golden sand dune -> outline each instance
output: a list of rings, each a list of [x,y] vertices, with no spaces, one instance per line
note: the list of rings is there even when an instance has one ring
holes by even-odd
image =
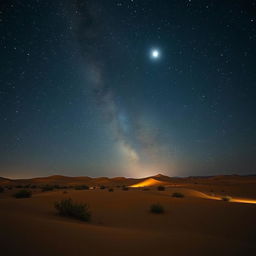
[[[256,183],[254,177],[235,177],[235,182],[233,177],[209,178],[172,178],[161,175],[158,175],[142,179],[112,178],[103,177],[99,178],[54,176],[23,180],[0,179],[0,186],[4,186],[4,192],[0,194],[0,245],[2,254],[8,256],[20,255],[33,256],[75,255],[79,256],[88,255],[134,256],[145,255],[149,256],[162,255],[177,255],[181,256],[194,255],[202,256],[229,255],[254,255],[256,250],[255,241],[255,233],[256,225],[254,219],[256,212],[256,199]],[[76,202],[85,203],[89,205],[92,216],[91,223],[87,223],[57,216],[53,203],[65,198],[70,198]],[[71,187],[44,192],[40,189],[42,184],[87,184],[102,184],[114,188],[111,194],[107,189],[83,190],[77,190]],[[19,185],[36,184],[36,188],[30,188],[33,193],[32,198],[16,199],[11,195],[20,190]],[[150,205],[158,203],[166,210],[161,216],[150,213]],[[176,198],[172,196],[175,192],[183,194],[184,198]],[[158,191],[156,187],[160,185],[166,186],[164,191]],[[132,186],[127,192],[122,189],[122,185]],[[231,197],[228,203],[221,199],[227,195]],[[140,190],[135,188],[149,186],[148,190]],[[9,190],[7,185],[13,187]]]
[[[206,187],[211,187],[210,190],[214,190],[214,192],[227,191],[233,195],[235,194],[239,197],[244,197],[246,198],[250,196],[256,197],[256,192],[255,188],[256,180],[256,176],[250,175],[252,176],[227,175],[207,177],[170,177],[160,174],[144,178],[133,178],[117,177],[113,178],[103,177],[94,178],[85,176],[79,177],[71,177],[59,175],[55,175],[46,177],[33,178],[29,179],[9,179],[0,177],[0,186],[13,186],[11,187],[19,186],[34,185],[41,186],[49,184],[50,185],[56,185],[75,186],[79,185],[96,186],[128,186],[137,187],[132,185],[140,184],[140,186],[153,186],[162,185],[183,186],[192,188],[196,188],[196,190],[204,191]]]
[[[232,203],[214,200],[205,200],[200,198],[207,198],[208,191],[200,192],[196,189],[183,187],[166,187],[166,191],[160,192],[152,187],[147,191],[132,189],[125,192],[120,188],[115,188],[114,192],[110,193],[106,190],[80,190],[68,189],[65,194],[60,190],[45,192],[35,191],[31,199],[16,199],[11,196],[17,188],[0,194],[0,245],[3,255],[11,256],[18,255],[34,256],[75,255],[79,256],[88,255],[94,256],[103,255],[119,256],[160,255],[177,255],[181,256],[194,255],[202,256],[229,255],[253,255],[256,249],[255,242],[255,231],[256,225],[253,220],[256,213],[255,205]],[[89,204],[92,215],[91,223],[87,223],[57,216],[54,207],[54,202],[68,197],[75,201]],[[149,212],[150,205],[157,202],[164,207],[165,213],[161,215],[154,215]],[[179,192],[185,194],[184,198],[175,198],[171,196],[173,192]],[[152,178],[144,180],[159,184],[157,180]]]
[[[172,190],[183,194],[185,195],[183,196],[189,197],[200,198],[204,199],[217,200],[224,200],[222,199],[226,197],[224,196],[207,194],[193,189],[181,188],[170,189]],[[255,199],[243,198],[234,197],[230,197],[229,200],[229,202],[234,203],[243,203],[252,204],[256,204],[256,200]]]
[[[166,182],[160,181],[153,178],[149,178],[145,180],[130,186],[130,187],[134,188],[143,187],[152,186],[165,185],[169,184]]]

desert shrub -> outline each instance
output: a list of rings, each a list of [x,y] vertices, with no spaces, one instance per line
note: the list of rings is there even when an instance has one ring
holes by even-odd
[[[4,192],[4,188],[2,187],[0,187],[0,193],[3,193]]]
[[[109,192],[113,192],[115,190],[113,188],[109,188],[108,190]]]
[[[160,185],[160,186],[157,187],[157,190],[160,191],[164,191],[165,189],[165,187]]]
[[[172,195],[172,197],[181,198],[185,197],[183,196],[185,195],[179,192],[174,192]]]
[[[141,191],[149,191],[150,189],[146,187],[141,189],[143,190]]]
[[[102,189],[102,190],[106,188],[106,186],[102,185],[101,184],[100,189]]]
[[[54,186],[50,185],[46,185],[42,187],[42,192],[50,191],[54,190]]]
[[[55,203],[55,208],[58,212],[59,215],[62,216],[68,217],[81,220],[84,221],[89,221],[91,217],[91,212],[90,214],[89,208],[87,204],[84,204],[74,203],[72,199],[68,198],[70,199],[64,199]]]
[[[63,194],[67,194],[68,192],[67,191],[63,191]]]
[[[122,187],[123,191],[128,191],[130,189],[128,187],[124,186],[123,185],[123,189]]]
[[[222,199],[224,201],[231,201],[232,199],[232,197],[228,196],[223,196]]]
[[[30,188],[32,189],[36,189],[38,187],[35,185],[31,185]]]
[[[89,188],[89,186],[85,185],[79,185],[81,186],[77,186],[76,185],[75,190],[88,190]]]
[[[12,190],[14,188],[12,186],[8,186],[7,188],[8,190]]]
[[[164,209],[163,206],[158,203],[156,204],[151,205],[150,210],[150,212],[156,214],[160,214],[164,213]]]
[[[67,189],[68,187],[64,185],[55,184],[54,187],[54,189]]]
[[[13,195],[15,198],[30,198],[32,196],[32,192],[29,190],[21,190],[19,191]]]
[[[23,186],[21,185],[16,185],[16,188],[23,188]]]

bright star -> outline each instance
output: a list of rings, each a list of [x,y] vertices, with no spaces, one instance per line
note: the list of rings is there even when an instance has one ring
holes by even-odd
[[[155,49],[151,50],[151,58],[155,59],[159,58],[160,54],[159,50]]]

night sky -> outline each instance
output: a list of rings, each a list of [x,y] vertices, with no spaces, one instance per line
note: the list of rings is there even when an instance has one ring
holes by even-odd
[[[114,176],[141,177],[161,173],[173,176],[182,176],[228,174],[256,174],[256,1],[242,0],[238,1],[194,0],[24,0],[2,0],[0,6],[0,176],[17,178],[59,174],[73,176]]]

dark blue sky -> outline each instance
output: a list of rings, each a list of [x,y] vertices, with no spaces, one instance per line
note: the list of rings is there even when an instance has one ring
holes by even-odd
[[[55,0],[37,0],[17,1],[8,0],[0,2],[0,176],[13,177],[26,177],[59,174],[75,176],[81,175],[96,176],[145,176],[161,172],[171,176],[256,173],[256,131],[256,1],[139,0]],[[159,58],[153,60],[150,52],[156,48],[160,53]]]

